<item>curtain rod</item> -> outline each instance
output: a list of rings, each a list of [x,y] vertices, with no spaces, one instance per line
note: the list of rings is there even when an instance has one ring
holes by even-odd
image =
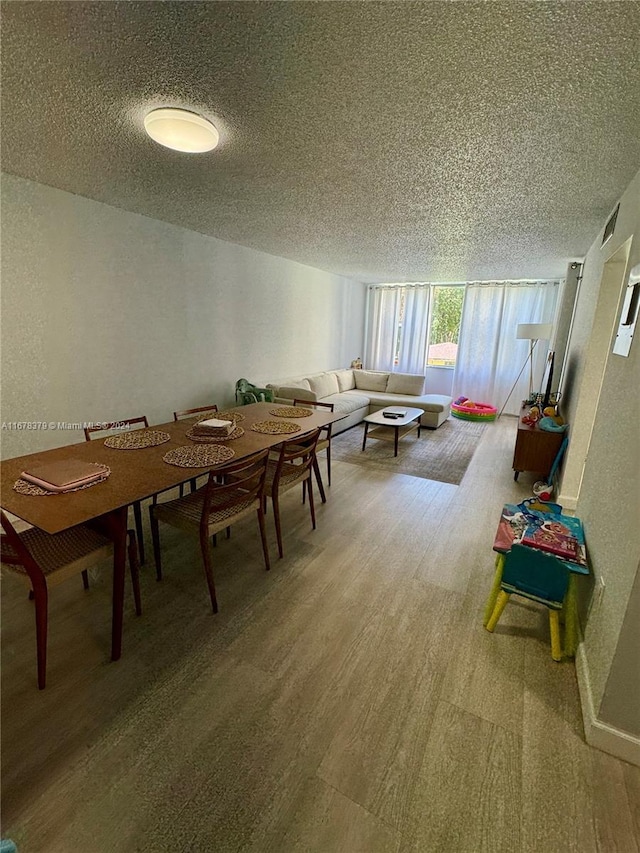
[[[493,280],[477,281],[455,282],[428,282],[372,284],[368,285],[368,289],[385,289],[412,288],[436,286],[456,286],[460,287],[473,285],[474,286],[492,286],[497,285],[520,286],[560,285],[563,280],[547,279],[536,280],[528,279],[526,280]]]

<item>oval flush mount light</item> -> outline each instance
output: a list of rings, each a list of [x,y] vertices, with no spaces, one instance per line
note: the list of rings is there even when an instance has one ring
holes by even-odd
[[[162,145],[171,149],[187,153],[200,153],[212,150],[219,144],[219,134],[216,128],[210,121],[195,113],[181,109],[169,108],[161,108],[149,112],[144,119],[145,130],[152,139]]]

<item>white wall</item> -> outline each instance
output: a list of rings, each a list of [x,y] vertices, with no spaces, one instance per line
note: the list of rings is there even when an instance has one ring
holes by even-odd
[[[586,256],[568,355],[573,364],[567,397],[572,400],[569,447],[559,502],[564,503],[563,494],[576,496],[576,515],[582,519],[597,593],[585,627],[583,651],[594,710],[606,724],[640,738],[640,713],[629,705],[637,691],[640,663],[638,648],[625,648],[634,635],[631,629],[623,631],[625,614],[637,613],[638,603],[632,600],[632,588],[639,594],[640,586],[636,580],[640,558],[640,343],[634,339],[628,359],[611,353],[612,336],[621,310],[621,296],[630,268],[640,263],[640,172],[622,197],[614,235],[603,248],[601,231]],[[621,253],[626,259],[623,275],[619,269]],[[598,593],[599,581],[604,580],[604,592]]]
[[[29,421],[99,421],[146,414],[151,424],[169,421],[174,410],[214,402],[224,405],[233,402],[235,381],[242,376],[250,380],[346,366],[363,350],[365,285],[287,260],[231,244],[19,178],[2,175],[2,391],[2,422]],[[11,431],[2,430],[2,458],[83,440],[81,431]]]

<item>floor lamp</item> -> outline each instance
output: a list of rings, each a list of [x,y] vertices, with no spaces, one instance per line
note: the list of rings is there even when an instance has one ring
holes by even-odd
[[[513,391],[528,361],[530,365],[529,392],[528,399],[532,399],[533,387],[533,356],[538,340],[550,340],[553,326],[549,323],[528,323],[526,324],[518,324],[516,332],[516,339],[525,339],[530,341],[530,346],[528,355],[501,409],[498,417],[502,414]]]

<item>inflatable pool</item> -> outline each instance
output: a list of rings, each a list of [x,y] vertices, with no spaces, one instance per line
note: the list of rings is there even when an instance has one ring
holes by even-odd
[[[451,406],[451,413],[454,417],[465,420],[474,421],[492,421],[496,419],[497,412],[497,408],[486,403],[475,402],[463,397],[459,397]]]

